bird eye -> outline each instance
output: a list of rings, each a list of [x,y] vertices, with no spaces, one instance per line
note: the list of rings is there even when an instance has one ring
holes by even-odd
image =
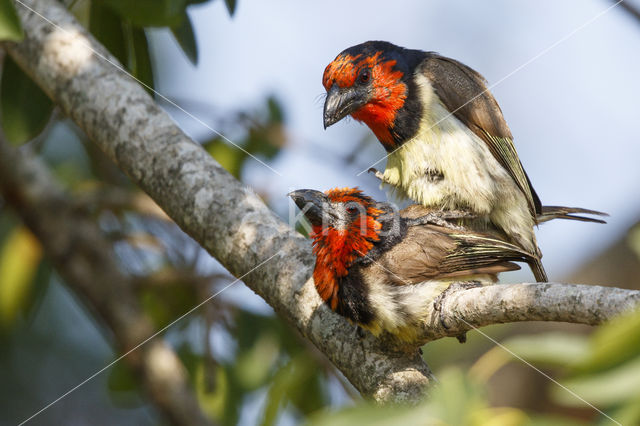
[[[367,83],[370,79],[370,73],[368,69],[364,69],[360,74],[358,79],[360,83]]]
[[[354,214],[358,212],[358,208],[354,206],[351,206],[347,207],[347,212],[350,214]]]

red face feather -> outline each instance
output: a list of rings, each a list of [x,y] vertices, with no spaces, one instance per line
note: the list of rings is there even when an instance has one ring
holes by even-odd
[[[361,55],[352,56],[347,54],[340,55],[326,67],[323,77],[323,84],[327,92],[335,84],[342,88],[353,86],[361,69],[366,67],[370,69],[371,81],[373,88],[373,94],[369,102],[351,114],[353,118],[368,125],[382,144],[388,147],[395,144],[391,134],[394,124],[397,112],[404,105],[407,94],[407,85],[402,81],[403,71],[394,70],[395,60],[381,60],[382,51],[378,51],[373,55],[365,57]]]
[[[349,203],[359,203],[363,208],[360,212],[345,229],[337,229],[330,227],[324,229],[319,225],[313,227],[311,236],[313,240],[314,252],[316,256],[316,263],[313,275],[316,288],[319,294],[324,301],[329,303],[332,310],[336,310],[338,302],[338,279],[347,275],[349,266],[358,258],[364,256],[373,246],[374,242],[379,241],[378,234],[383,226],[376,219],[383,212],[375,208],[372,200],[362,194],[359,189],[344,188],[330,190],[325,193],[332,202]]]

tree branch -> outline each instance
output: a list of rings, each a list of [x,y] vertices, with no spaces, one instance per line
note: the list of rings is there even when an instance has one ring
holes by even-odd
[[[120,351],[127,352],[152,335],[154,329],[135,296],[132,278],[122,273],[115,258],[111,244],[104,236],[91,216],[80,210],[55,182],[53,178],[41,162],[10,147],[0,134],[0,192],[4,198],[19,214],[25,223],[40,241],[57,270],[74,291],[80,294],[98,314],[98,318],[107,324]],[[186,371],[174,351],[159,338],[151,341],[124,359],[142,379],[142,383],[156,406],[175,424],[211,425],[200,409],[198,402],[187,379]]]
[[[112,65],[119,63],[55,0],[20,0],[55,24],[57,28],[16,2],[16,7],[23,24],[25,39],[20,43],[3,43],[11,56],[125,173],[156,201],[175,222],[215,257],[235,276],[244,276],[243,281],[328,356],[362,394],[381,400],[418,399],[431,380],[431,374],[415,348],[409,356],[402,352],[390,353],[388,346],[369,335],[354,345],[356,337],[352,326],[323,306],[310,279],[313,262],[310,243],[287,225],[268,209],[255,193],[237,181],[198,145],[186,136],[138,83]]]
[[[243,276],[244,282],[322,351],[337,366],[362,394],[378,401],[417,401],[431,382],[431,374],[415,348],[403,348],[368,335],[361,339],[356,336],[352,326],[322,305],[310,279],[313,262],[310,244],[272,213],[253,192],[239,183],[202,149],[183,133],[136,82],[113,66],[118,62],[83,29],[61,5],[52,0],[21,0],[63,29],[54,28],[40,17],[17,4],[26,34],[24,42],[3,44],[14,59],[127,175],[155,200],[175,222],[236,276]],[[585,318],[559,315],[560,309],[543,310],[544,303],[557,302],[551,298],[562,294],[568,311],[579,312],[588,295],[588,290],[578,286],[560,286],[557,293],[543,291],[540,297],[526,297],[547,285],[525,285],[523,292],[509,290],[513,287],[498,286],[462,292],[451,291],[443,300],[445,322],[454,324],[445,330],[435,319],[425,327],[425,341],[456,334],[465,329],[457,318],[463,318],[473,325],[526,319],[527,315],[536,320],[580,320]],[[604,306],[586,322],[597,323],[617,313],[617,306]],[[508,310],[511,306],[518,306],[516,314]],[[89,46],[102,57],[92,54]]]
[[[640,291],[597,286],[551,283],[539,283],[535,284],[507,284],[467,289],[456,289],[446,292],[441,302],[441,312],[436,310],[431,303],[427,309],[431,310],[431,321],[424,326],[422,337],[425,342],[448,336],[457,336],[473,328],[494,324],[527,321],[554,321],[593,325],[600,324],[622,313],[640,307]]]

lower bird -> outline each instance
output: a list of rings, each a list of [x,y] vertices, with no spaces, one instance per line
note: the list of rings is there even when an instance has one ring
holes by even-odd
[[[312,237],[316,259],[313,276],[317,292],[331,309],[377,336],[384,331],[406,342],[418,343],[420,326],[427,321],[428,306],[454,282],[495,283],[498,273],[520,269],[514,262],[525,262],[532,266],[538,259],[527,251],[497,236],[472,231],[448,224],[445,219],[467,217],[465,212],[430,212],[417,204],[399,212],[388,203],[376,202],[357,188],[332,189],[324,193],[313,190],[298,190],[289,194],[312,225]]]

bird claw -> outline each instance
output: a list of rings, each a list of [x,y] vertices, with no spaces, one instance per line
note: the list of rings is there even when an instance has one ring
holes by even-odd
[[[439,312],[439,320],[442,327],[447,331],[450,327],[446,324],[444,312],[442,308],[443,302],[447,295],[453,291],[461,290],[465,290],[478,287],[482,287],[482,283],[478,281],[468,281],[470,282],[453,283],[448,287],[434,299],[433,304],[434,310]],[[466,343],[466,332],[462,333],[462,334],[455,336],[460,343]]]
[[[382,173],[375,168],[372,167],[368,169],[367,172],[370,173],[374,174],[375,177],[384,182],[383,173]]]
[[[424,225],[431,224],[457,230],[464,230],[464,227],[458,226],[448,222],[448,220],[459,219],[467,219],[477,217],[470,212],[458,210],[453,210],[451,211],[444,211],[432,212],[418,218],[409,221],[409,226]]]

